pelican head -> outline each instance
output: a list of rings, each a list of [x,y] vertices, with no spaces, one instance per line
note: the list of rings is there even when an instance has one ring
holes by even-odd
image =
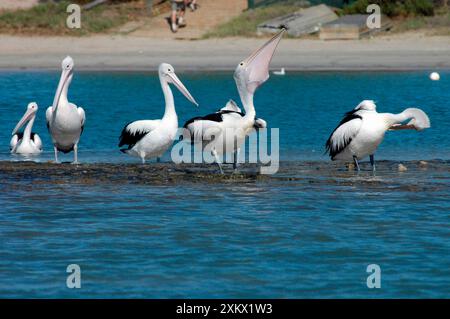
[[[198,104],[187,89],[180,80],[175,73],[174,69],[171,65],[166,63],[162,63],[159,67],[158,71],[160,79],[164,80],[166,83],[170,83],[176,86],[181,93],[191,102],[197,106],[198,106]]]
[[[35,115],[38,110],[38,105],[34,102],[32,102],[28,104],[27,109],[25,113],[16,126],[12,132],[12,136],[14,136],[21,127],[25,124],[31,120],[35,118]]]
[[[74,61],[73,60],[70,56],[68,56],[62,61],[61,65],[62,71],[59,83],[56,92],[54,99],[53,105],[52,106],[54,112],[58,106],[61,96],[64,91],[68,92],[67,91],[68,86],[69,86],[73,76]]]
[[[241,62],[240,62],[235,71],[234,76],[238,89],[241,95],[241,99],[245,101],[248,94],[253,95],[257,88],[263,84],[269,77],[269,66],[276,49],[286,29],[283,29],[261,47],[255,51],[247,58]]]
[[[265,120],[258,118],[256,118],[254,123],[254,127],[256,130],[263,129],[267,128],[267,122]]]
[[[363,100],[359,105],[355,107],[355,110],[361,110],[372,111],[376,111],[376,105],[374,101],[372,100]]]
[[[406,124],[395,123],[388,129],[392,130],[396,130],[413,129],[417,131],[421,131],[431,127],[430,119],[426,113],[420,109],[416,108],[408,108],[399,114],[389,116],[394,118],[394,121],[401,122],[408,120],[410,121]]]

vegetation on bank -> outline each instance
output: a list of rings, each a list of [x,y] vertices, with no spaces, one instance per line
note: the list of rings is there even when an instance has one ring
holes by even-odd
[[[450,12],[448,7],[433,4],[433,0],[399,0],[395,1],[387,0],[358,0],[336,12],[340,15],[351,14],[367,14],[366,10],[368,5],[372,3],[379,4],[383,14],[392,18],[394,23],[393,32],[401,32],[413,30],[423,30],[433,34],[446,35],[450,35]],[[256,26],[263,22],[282,15],[298,11],[301,7],[297,5],[288,3],[283,5],[272,5],[260,7],[246,11],[239,16],[217,27],[206,34],[205,37],[221,37],[246,36],[251,37],[257,36]]]
[[[15,34],[38,35],[72,35],[76,36],[104,32],[121,25],[136,17],[143,15],[143,9],[138,2],[116,2],[110,5],[101,5],[88,10],[83,10],[81,14],[81,29],[69,29],[66,24],[67,17],[71,14],[66,12],[68,5],[75,1],[63,1],[58,3],[48,2],[39,4],[29,9],[25,9],[13,11],[0,12],[0,33]]]
[[[357,0],[357,1],[343,8],[343,14],[354,14],[358,13],[362,14],[366,14],[367,7],[371,4],[375,4],[379,5],[383,14],[390,17],[394,17],[401,16],[405,17],[410,16],[434,16],[434,6],[432,0],[399,0],[395,1],[389,0]]]
[[[434,16],[419,16],[409,17],[405,19],[395,20],[394,28],[393,31],[401,33],[407,31],[422,30],[426,33],[432,35],[439,35],[450,36],[450,10],[443,8],[436,11]]]
[[[146,1],[140,0],[114,0],[105,5],[100,5],[89,10],[82,10],[81,19],[81,29],[69,29],[66,25],[66,20],[70,13],[65,12],[69,3],[75,3],[84,4],[92,0],[68,0],[55,3],[51,1],[40,4],[31,8],[13,11],[0,11],[0,33],[9,34],[34,35],[68,35],[79,36],[97,33],[116,32],[120,26],[128,22],[139,20],[146,17],[148,13],[145,6]],[[382,13],[392,18],[394,23],[393,32],[403,32],[413,30],[421,30],[429,34],[450,35],[450,13],[449,9],[450,0],[358,0],[338,11],[338,14],[348,14],[361,13],[365,14],[368,3],[376,3],[380,5]],[[298,11],[305,2],[297,0],[286,0],[281,3],[268,5],[245,11],[240,15],[229,21],[216,27],[205,34],[204,38],[243,37],[257,37],[256,27],[263,22],[280,16]],[[157,12],[168,9],[168,1],[165,6],[154,8]],[[449,6],[443,6],[446,2]]]
[[[286,4],[284,5],[274,5],[259,7],[255,9],[247,10],[237,17],[225,23],[218,26],[204,35],[205,38],[219,37],[218,38],[235,36],[246,37],[251,37],[256,36],[256,27],[265,21],[297,11],[301,8],[297,5]]]
[[[421,30],[428,34],[437,35],[450,35],[450,13],[448,5],[446,6],[446,0],[399,0],[395,1],[383,0],[358,0],[342,10],[342,14],[357,14],[355,13],[365,14],[367,6],[372,3],[380,5],[383,14],[393,19],[394,26],[392,32],[403,32],[417,30]],[[450,1],[447,0],[449,5]]]

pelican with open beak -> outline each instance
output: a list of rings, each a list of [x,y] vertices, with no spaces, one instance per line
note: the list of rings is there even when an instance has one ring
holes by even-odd
[[[42,142],[40,138],[36,133],[32,132],[32,129],[38,108],[38,105],[34,102],[28,104],[27,109],[25,113],[16,126],[12,132],[12,137],[10,143],[10,149],[12,154],[30,155],[34,155],[38,154],[42,152]],[[23,132],[17,132],[26,124],[27,124]]]
[[[58,162],[58,150],[64,153],[68,153],[74,150],[74,159],[73,163],[78,163],[78,143],[84,128],[85,120],[85,113],[83,109],[68,101],[67,92],[73,77],[74,60],[69,56],[62,61],[62,71],[61,75],[52,106],[48,107],[46,111],[46,116],[47,126],[51,136],[54,147],[55,158],[55,162]]]
[[[152,120],[142,120],[131,122],[124,127],[120,136],[119,147],[127,146],[120,151],[129,155],[139,157],[143,163],[150,158],[155,158],[159,161],[161,157],[173,143],[177,133],[178,127],[178,120],[175,107],[173,94],[169,85],[172,84],[191,102],[198,107],[198,104],[180,80],[175,73],[173,66],[163,62],[159,67],[159,77],[162,89],[165,99],[165,112],[162,119]]]
[[[255,92],[269,77],[269,66],[278,45],[286,29],[283,29],[261,47],[255,51],[246,59],[239,63],[235,70],[234,77],[242,104],[245,110],[245,115],[234,101],[230,101],[225,107],[214,113],[201,117],[195,117],[186,122],[184,126],[191,142],[198,143],[207,144],[215,158],[221,172],[223,172],[218,154],[234,153],[234,167],[237,168],[239,150],[246,137],[256,129],[266,128],[267,124],[264,120],[256,118],[256,113],[253,100]]]

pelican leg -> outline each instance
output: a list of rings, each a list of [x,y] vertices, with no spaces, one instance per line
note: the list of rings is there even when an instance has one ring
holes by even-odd
[[[58,150],[56,146],[54,146],[54,151],[55,163],[59,163],[58,158]]]
[[[234,153],[234,158],[233,167],[235,171],[236,171],[239,165],[239,160],[240,148],[238,148]]]
[[[141,159],[142,164],[145,164],[146,162],[145,156],[146,156],[145,152],[141,151],[140,150],[138,154]]]
[[[78,146],[79,145],[75,144],[73,149],[74,153],[74,162],[73,160],[72,164],[78,164]]]
[[[376,171],[375,161],[374,159],[374,155],[372,155],[374,154],[370,155],[370,162],[372,166],[372,170],[375,171]]]
[[[220,171],[222,175],[224,174],[219,158],[216,150],[214,150],[216,149],[212,150],[212,154],[214,155],[216,163],[218,164]]]
[[[356,156],[353,156],[354,163],[356,167],[358,172],[360,171],[360,167]]]

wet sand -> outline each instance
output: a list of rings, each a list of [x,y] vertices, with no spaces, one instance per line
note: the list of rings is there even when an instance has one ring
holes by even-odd
[[[248,183],[281,183],[305,187],[340,186],[360,186],[374,190],[379,189],[385,191],[388,186],[394,190],[417,191],[445,189],[450,189],[450,161],[438,160],[431,161],[409,161],[405,162],[389,161],[377,161],[377,171],[373,174],[369,163],[361,163],[362,171],[359,173],[341,163],[316,161],[310,162],[281,162],[279,172],[273,175],[261,175],[257,164],[243,164],[235,173],[230,165],[224,164],[225,175],[220,175],[216,165],[202,164],[178,164],[168,163],[134,164],[108,164],[104,163],[74,165],[69,163],[58,164],[48,163],[0,161],[0,177],[4,184],[12,186],[67,184],[97,185],[106,184],[160,185],[194,183],[208,184],[225,183],[235,184]],[[401,171],[398,165],[403,165],[407,170]]]
[[[74,57],[77,70],[136,70],[147,71],[156,70],[160,62],[169,62],[179,70],[199,71],[204,70],[218,71],[223,70],[229,71],[234,69],[238,62],[247,56],[266,39],[256,39],[232,38],[200,40],[195,41],[183,40],[155,39],[133,36],[118,36],[104,35],[88,37],[35,37],[0,35],[1,50],[0,55],[0,70],[23,69],[44,69],[59,70],[62,58],[68,54]],[[287,39],[282,41],[271,65],[273,69],[284,67],[288,70],[316,71],[321,70],[395,70],[450,69],[450,37],[440,36],[429,37],[419,33],[408,33],[355,41],[331,41]]]

